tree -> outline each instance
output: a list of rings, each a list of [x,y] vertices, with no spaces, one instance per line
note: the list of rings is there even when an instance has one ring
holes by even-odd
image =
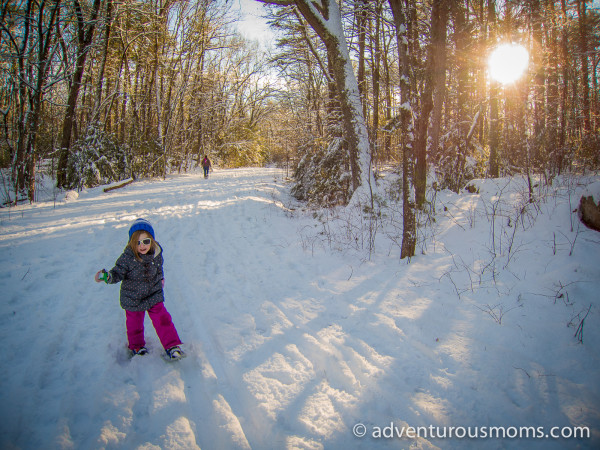
[[[379,156],[380,150],[378,144],[378,134],[380,123],[380,97],[381,63],[382,17],[383,0],[377,0],[375,7],[375,32],[372,36],[372,71],[373,97],[373,113],[371,133],[372,152],[374,162]]]
[[[106,0],[106,9],[104,25],[103,41],[101,46],[102,52],[100,59],[100,65],[98,71],[91,120],[92,124],[97,123],[100,119],[102,108],[102,94],[104,79],[104,75],[108,57],[110,40],[110,35],[112,22],[113,0]]]
[[[488,173],[490,177],[495,178],[499,177],[499,139],[498,108],[499,82],[492,79],[490,82],[490,103],[489,136],[489,168]],[[495,29],[496,25],[496,9],[495,0],[488,0],[488,23],[489,27]],[[490,41],[494,42],[495,32],[490,32]]]
[[[2,47],[11,60],[16,62],[12,67],[6,92],[2,94],[9,107],[2,111],[4,118],[4,135],[12,157],[12,179],[16,196],[22,190],[27,190],[28,199],[33,202],[35,195],[35,179],[36,145],[43,101],[48,87],[48,77],[52,67],[52,55],[56,51],[55,32],[61,6],[60,0],[49,5],[44,1],[39,3],[28,1],[23,9],[17,4],[13,9],[9,3],[2,6],[0,25]],[[11,133],[9,129],[9,114],[15,125],[16,133]]]
[[[63,123],[59,161],[57,171],[57,187],[61,188],[70,186],[67,177],[67,167],[70,150],[73,126],[75,118],[75,112],[85,66],[86,59],[89,52],[93,37],[99,10],[101,4],[101,0],[95,0],[88,20],[84,20],[84,13],[79,0],[73,0],[76,16],[77,52],[75,66],[71,81],[66,111]]]
[[[421,106],[416,126],[416,136],[414,145],[415,163],[415,195],[416,207],[420,208],[425,201],[427,178],[427,140],[430,117],[433,107],[433,95],[436,89],[435,83],[440,79],[434,75],[444,69],[442,61],[438,59],[438,49],[446,46],[446,31],[448,15],[448,5],[446,0],[434,1],[431,11],[430,30],[431,37],[427,52],[427,59],[424,74],[424,85],[421,97]]]
[[[11,168],[13,188],[34,198],[36,172],[42,160],[53,172],[59,155],[58,180],[63,178],[65,154],[70,164],[87,169],[106,152],[116,157],[108,176],[156,176],[191,167],[198,156],[208,152],[219,165],[261,164],[269,159],[269,145],[280,160],[298,162],[297,183],[315,179],[315,186],[298,190],[320,205],[348,204],[371,186],[371,164],[403,166],[404,256],[415,254],[415,205],[423,202],[430,171],[435,170],[439,187],[459,190],[472,177],[495,176],[531,171],[556,172],[598,167],[598,77],[600,14],[582,0],[503,2],[492,0],[444,2],[405,0],[256,0],[285,8],[268,8],[280,30],[277,50],[268,61],[231,28],[231,2],[160,0],[34,1],[4,2],[0,7],[0,109],[1,115],[0,163]],[[485,66],[486,51],[500,41],[516,41],[530,47],[531,62],[528,72],[514,85],[501,88],[487,77]],[[447,36],[436,18],[443,5],[452,8]],[[275,63],[281,75],[276,91],[266,63]],[[91,177],[90,183],[105,182],[109,177]],[[284,137],[277,131],[285,123]]]
[[[410,82],[409,41],[408,36],[407,17],[402,0],[388,0],[393,14],[395,27],[399,60],[400,86],[401,96],[400,129],[404,135],[402,150],[402,171],[403,225],[403,236],[401,250],[401,259],[410,258],[415,255],[416,242],[415,193],[414,172],[413,135],[413,118],[412,114],[413,96]]]
[[[345,142],[347,142],[352,176],[352,187],[355,194],[360,186],[366,187],[371,195],[372,177],[370,148],[366,123],[362,108],[360,93],[342,26],[342,18],[339,6],[336,0],[324,0],[320,2],[314,2],[310,0],[257,0],[263,3],[285,6],[296,6],[305,19],[321,39],[325,45],[331,66],[331,72],[336,84],[337,97],[341,108]]]
[[[577,14],[579,22],[579,38],[578,42],[581,58],[581,82],[583,93],[582,115],[583,119],[582,127],[584,132],[585,133],[589,132],[591,125],[591,120],[590,116],[591,112],[590,101],[589,68],[588,59],[589,61],[588,46],[589,40],[587,22],[587,12],[586,1],[577,0]]]

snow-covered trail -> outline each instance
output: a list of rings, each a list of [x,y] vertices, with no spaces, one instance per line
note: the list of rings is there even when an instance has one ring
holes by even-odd
[[[290,223],[282,209],[280,171],[217,171],[208,181],[196,175],[173,177],[165,181],[144,181],[104,195],[98,188],[87,191],[72,203],[39,204],[4,218],[1,241],[3,284],[9,286],[11,311],[5,310],[1,321],[3,341],[9,350],[3,371],[3,442],[27,448],[61,447],[90,448],[109,446],[132,448],[150,444],[165,448],[279,448],[313,442],[295,434],[300,416],[308,423],[315,418],[300,410],[311,395],[340,396],[340,406],[357,402],[351,393],[331,391],[325,370],[342,363],[354,383],[363,382],[387,363],[368,348],[364,356],[345,344],[342,330],[330,323],[329,313],[342,307],[337,302],[327,305],[317,278],[326,259],[307,259],[295,234],[290,234]],[[180,364],[167,365],[158,356],[160,346],[148,318],[146,336],[152,355],[126,362],[121,358],[125,343],[124,315],[118,304],[118,286],[97,285],[91,278],[100,267],[110,268],[124,247],[128,225],[137,217],[146,217],[153,223],[165,253],[166,303],[190,356]],[[318,424],[333,433],[342,421],[336,408],[332,406],[330,424]],[[364,373],[352,374],[345,360],[356,358]],[[340,347],[349,354],[332,355],[334,347]],[[305,326],[312,321],[314,334]],[[313,353],[323,353],[315,362]],[[343,276],[352,269],[345,266]]]
[[[0,448],[248,448],[259,449],[302,448],[562,448],[566,445],[592,449],[600,440],[599,388],[596,381],[600,375],[598,312],[591,311],[585,345],[575,343],[562,320],[571,313],[559,305],[548,308],[538,296],[527,297],[527,292],[541,291],[543,285],[513,278],[505,299],[496,287],[455,295],[460,282],[469,283],[468,275],[456,272],[455,258],[475,257],[468,241],[488,233],[450,225],[472,210],[465,206],[439,227],[452,235],[445,245],[457,247],[458,256],[441,251],[403,265],[393,258],[364,263],[355,257],[321,251],[302,238],[310,228],[318,237],[319,223],[310,218],[289,217],[286,186],[275,168],[215,171],[207,181],[198,174],[172,176],[165,180],[142,181],[108,193],[92,188],[71,202],[43,203],[0,212],[0,337],[5,353],[0,370]],[[126,361],[122,358],[126,341],[124,315],[118,304],[119,287],[93,283],[93,274],[102,267],[110,269],[125,246],[129,224],[139,216],[151,221],[165,253],[166,302],[189,356],[179,363],[169,364],[160,359],[160,345],[148,318],[145,324],[150,355]],[[394,426],[543,427],[585,425],[595,431],[592,440],[441,439],[373,439],[373,429]],[[542,277],[551,278],[570,261],[580,282],[575,292],[589,304],[599,286],[597,264],[585,269],[575,258],[544,261]],[[597,260],[597,247],[591,244],[576,251],[581,260]],[[537,249],[515,269],[536,272]],[[498,304],[505,314],[500,326],[483,309]],[[362,440],[353,435],[353,425],[363,423],[368,433]]]

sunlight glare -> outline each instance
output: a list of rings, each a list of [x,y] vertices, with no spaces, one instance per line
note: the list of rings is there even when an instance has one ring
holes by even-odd
[[[522,45],[516,44],[500,44],[491,54],[488,61],[490,76],[496,80],[503,84],[509,84],[516,81],[524,72],[527,68],[529,55],[527,51]]]

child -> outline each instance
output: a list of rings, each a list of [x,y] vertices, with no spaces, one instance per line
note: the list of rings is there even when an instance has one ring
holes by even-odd
[[[122,282],[120,292],[120,305],[126,312],[126,322],[128,345],[132,356],[143,355],[148,352],[145,346],[144,331],[144,318],[147,311],[167,355],[170,360],[177,360],[186,356],[180,347],[181,342],[171,318],[164,305],[164,295],[163,291],[164,283],[162,247],[155,240],[154,230],[149,222],[143,219],[137,219],[129,229],[129,242],[123,253],[115,263],[115,267],[108,272],[104,269],[96,273],[95,278],[96,283],[104,280],[108,285]]]

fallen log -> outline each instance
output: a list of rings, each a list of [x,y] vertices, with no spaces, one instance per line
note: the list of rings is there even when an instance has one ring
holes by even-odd
[[[103,189],[103,192],[107,192],[121,188],[126,186],[134,182],[135,180],[132,178],[131,178],[120,184],[108,187]]]

